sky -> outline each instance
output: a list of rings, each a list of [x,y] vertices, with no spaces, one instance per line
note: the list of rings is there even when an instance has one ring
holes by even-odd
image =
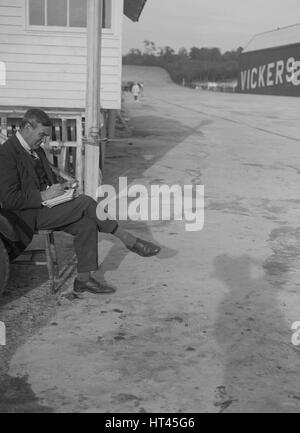
[[[126,53],[132,48],[144,49],[143,40],[154,41],[157,47],[170,46],[177,51],[182,47],[189,49],[194,46],[199,47],[217,47],[223,51],[236,49],[240,46],[244,47],[255,34],[298,23],[300,22],[300,0],[148,0],[141,17],[139,23],[134,23],[124,16],[123,39],[123,52]]]

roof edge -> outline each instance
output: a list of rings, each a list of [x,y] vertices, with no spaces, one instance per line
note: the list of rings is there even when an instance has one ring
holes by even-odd
[[[300,27],[300,22],[298,23],[287,26],[281,27],[279,27],[275,29],[263,32],[258,33],[253,36],[245,46],[243,50],[243,52],[250,52],[259,51],[270,48],[274,48],[273,47],[269,47],[258,49],[254,49],[247,51],[248,48],[255,40],[256,39],[265,35],[269,35],[273,33],[277,33],[278,32],[283,31],[297,27]],[[289,43],[285,43],[281,45],[276,45],[276,47],[283,46],[295,45],[299,42],[293,42]]]
[[[124,13],[130,20],[134,22],[138,22],[147,1],[148,0],[124,0]]]

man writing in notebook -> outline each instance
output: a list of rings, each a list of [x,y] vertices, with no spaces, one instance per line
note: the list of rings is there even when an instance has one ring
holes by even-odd
[[[41,145],[46,137],[51,136],[52,132],[52,122],[46,113],[38,109],[31,109],[26,112],[20,126],[20,130],[0,147],[0,204],[2,208],[12,213],[17,220],[17,227],[24,250],[31,241],[35,230],[61,230],[74,236],[74,246],[78,261],[78,274],[74,282],[74,293],[80,293],[86,291],[94,293],[110,293],[115,290],[110,287],[102,284],[91,277],[91,272],[98,270],[98,232],[114,234],[131,251],[145,257],[150,257],[159,253],[160,248],[152,243],[137,238],[128,232],[120,228],[117,221],[111,220],[102,221],[98,219],[96,214],[97,202],[85,195],[81,195],[71,201],[61,204],[50,209],[42,206],[42,202],[61,196],[65,191],[65,184],[58,183],[56,177],[49,164]]]

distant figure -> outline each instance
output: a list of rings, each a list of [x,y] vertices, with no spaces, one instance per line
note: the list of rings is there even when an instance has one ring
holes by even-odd
[[[138,84],[140,88],[140,94],[142,98],[144,95],[144,85],[141,81],[141,83],[138,83]]]
[[[138,100],[140,93],[140,87],[138,83],[135,83],[133,86],[131,91],[134,97],[134,100],[137,101],[138,101]]]

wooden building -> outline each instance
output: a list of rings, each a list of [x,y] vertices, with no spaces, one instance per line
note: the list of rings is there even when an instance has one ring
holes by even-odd
[[[8,107],[32,106],[37,107],[65,109],[85,109],[87,42],[87,12],[86,0],[0,0],[0,62],[6,66],[6,85],[0,85],[0,105]],[[101,105],[103,109],[119,109],[121,104],[122,37],[122,28],[123,10],[133,20],[137,20],[145,3],[145,0],[103,0],[101,79]]]

